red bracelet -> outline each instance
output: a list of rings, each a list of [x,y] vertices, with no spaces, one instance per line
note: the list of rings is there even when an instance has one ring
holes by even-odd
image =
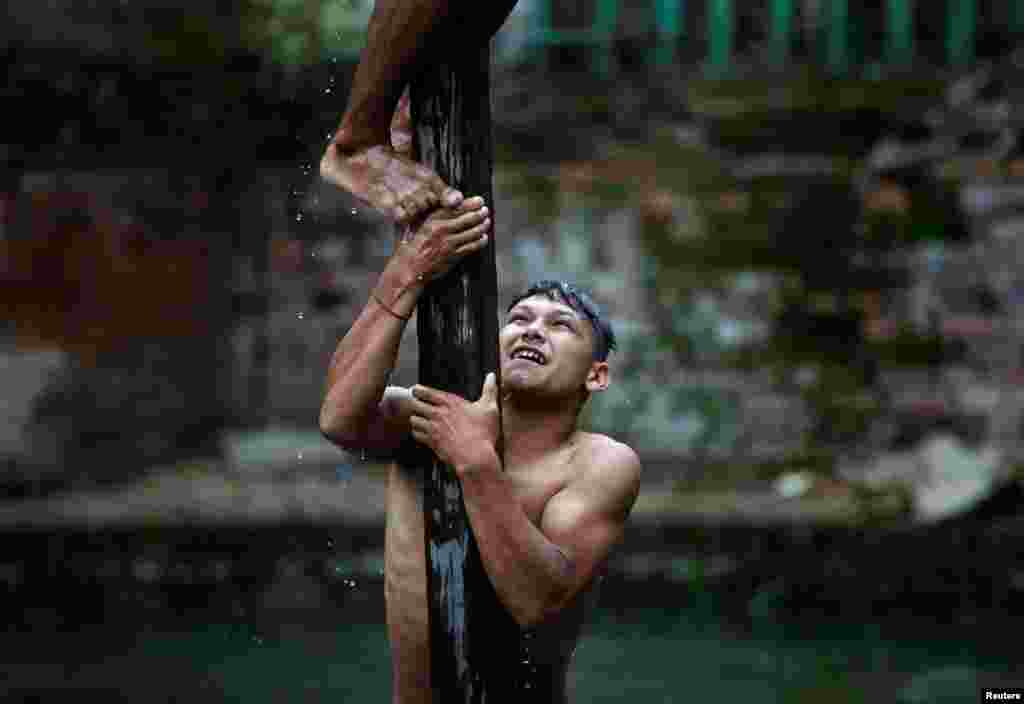
[[[383,303],[378,297],[375,292],[371,292],[371,298],[382,308],[393,316],[403,321],[407,321],[411,318],[411,314],[409,317],[404,317],[395,312],[395,311]]]

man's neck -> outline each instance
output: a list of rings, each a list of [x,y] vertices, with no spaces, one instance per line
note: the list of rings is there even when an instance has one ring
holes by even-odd
[[[502,404],[503,429],[506,461],[513,465],[526,464],[566,445],[576,431],[578,416],[576,403],[562,408],[524,406],[516,403],[514,397],[507,397]]]

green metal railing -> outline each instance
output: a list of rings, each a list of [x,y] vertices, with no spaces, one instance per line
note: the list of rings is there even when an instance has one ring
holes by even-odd
[[[553,29],[551,8],[556,0],[540,3],[529,42],[536,47],[582,45],[591,49],[591,69],[601,75],[609,75],[613,68],[613,53],[622,3],[618,0],[595,0],[593,21],[587,28]],[[821,10],[824,21],[821,60],[830,72],[840,75],[848,73],[865,55],[863,43],[870,31],[852,32],[859,3],[847,0],[826,0]],[[918,8],[914,0],[886,0],[883,17],[884,31],[881,64],[890,67],[910,67],[915,61],[914,15]],[[727,74],[735,64],[736,0],[704,0],[706,4],[707,67],[712,73]],[[950,66],[961,67],[969,65],[975,59],[975,43],[979,13],[978,0],[946,0],[945,59]],[[678,61],[678,47],[687,40],[687,12],[697,0],[650,0],[658,43],[651,53],[651,62],[660,65],[669,65]],[[798,1],[794,0],[771,0],[769,4],[768,53],[772,65],[783,67],[790,61],[797,32],[795,21]],[[1007,29],[1018,34],[1024,33],[1024,1],[1006,0]]]
[[[550,2],[541,2],[535,17],[535,24],[531,31],[531,43],[543,46],[584,45],[592,49],[591,69],[602,75],[607,75],[611,72],[612,62],[612,49],[617,32],[620,4],[619,0],[596,0],[594,19],[590,27],[578,29],[556,29],[552,27],[552,7],[557,0]]]
[[[770,60],[777,65],[782,65],[788,62],[790,54],[791,42],[790,36],[795,14],[793,0],[778,0],[771,5],[770,48]]]
[[[986,22],[1024,39],[1024,0],[884,0],[881,15],[869,15],[856,0],[819,0],[820,34],[814,38],[815,60],[835,75],[845,75],[855,68],[910,68],[919,57],[914,16],[924,12],[945,14],[940,31],[945,65],[959,68],[968,66],[976,59],[976,40],[983,6],[988,16]],[[727,75],[738,62],[737,8],[746,7],[745,0],[644,0],[656,40],[647,59],[655,66],[671,66],[683,61],[681,49],[690,48],[685,60],[694,61],[693,48],[701,41],[705,55],[697,58],[712,74]],[[573,0],[574,5],[592,8],[592,20],[583,27],[555,27],[554,9],[561,0],[540,0],[532,7],[524,37],[529,57],[536,59],[546,47],[573,46],[587,48],[592,72],[609,77],[614,71],[616,42],[620,37],[619,26],[626,4],[621,0]],[[332,36],[326,54],[357,61],[364,44],[366,13],[348,10],[341,0],[322,0],[317,38],[308,35],[310,23],[304,16],[294,20],[291,32],[280,32],[280,43],[303,45]],[[791,63],[800,32],[797,20],[802,0],[766,0],[767,63],[780,69]],[[882,36],[880,56],[867,56],[871,36]],[[935,46],[930,44],[933,62]],[[368,0],[359,0],[361,8]]]
[[[969,63],[974,56],[974,42],[976,30],[977,0],[962,0],[949,3],[948,28],[946,38],[946,49],[949,62],[953,65],[961,66]]]

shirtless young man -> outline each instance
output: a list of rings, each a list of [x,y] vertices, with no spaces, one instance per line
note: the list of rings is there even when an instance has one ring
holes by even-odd
[[[429,168],[412,160],[407,152],[394,149],[388,139],[389,125],[402,93],[425,63],[440,60],[450,49],[482,45],[489,41],[510,13],[517,0],[488,0],[482,3],[475,0],[376,0],[367,31],[367,43],[354,76],[347,106],[339,127],[322,157],[319,172],[324,179],[348,191],[378,211],[401,224],[408,224],[439,206],[455,207],[463,200],[463,194],[447,185]]]
[[[459,259],[484,247],[490,222],[481,198],[467,198],[456,208],[438,208],[411,234],[398,243],[363,311],[338,346],[330,365],[319,425],[326,436],[343,448],[394,457],[410,435],[431,448],[459,476],[468,517],[485,569],[504,607],[530,635],[530,656],[546,668],[553,683],[550,702],[565,702],[566,673],[589,604],[609,553],[622,536],[626,518],[638,494],[640,466],[636,454],[623,443],[577,429],[579,413],[590,394],[609,386],[608,353],[615,343],[611,328],[583,292],[553,281],[530,289],[510,307],[500,333],[505,457],[497,454],[498,413],[494,375],[489,373],[479,400],[471,402],[449,393],[417,385],[410,389],[387,386],[406,323],[426,282],[448,271]],[[395,461],[390,467],[387,497],[385,587],[393,672],[393,703],[431,703],[427,587],[421,478]]]

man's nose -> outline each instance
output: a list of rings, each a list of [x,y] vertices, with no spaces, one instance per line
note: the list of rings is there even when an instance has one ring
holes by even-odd
[[[532,323],[523,330],[523,339],[543,340],[543,335],[538,324],[536,323]]]

